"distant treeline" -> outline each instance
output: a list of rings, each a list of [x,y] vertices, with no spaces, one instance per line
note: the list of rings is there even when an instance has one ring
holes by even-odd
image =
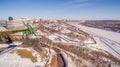
[[[81,24],[89,27],[93,27],[107,30],[112,31],[119,32],[120,34],[120,20],[95,20],[91,21],[86,21],[82,23],[79,24]]]
[[[84,22],[99,22],[97,23],[102,22],[112,23],[117,22],[115,23],[120,23],[120,20],[87,20]]]

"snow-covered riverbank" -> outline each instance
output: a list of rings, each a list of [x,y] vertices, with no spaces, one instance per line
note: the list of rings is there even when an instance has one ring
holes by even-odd
[[[88,27],[80,25],[79,22],[68,22],[68,24],[72,25],[81,29],[85,31],[91,35],[91,37],[92,35],[95,40],[96,40],[97,44],[92,45],[94,44],[90,45],[88,45],[96,48],[99,48],[105,50],[109,52],[115,56],[119,58],[120,58],[120,34],[115,32],[108,31],[96,28]]]

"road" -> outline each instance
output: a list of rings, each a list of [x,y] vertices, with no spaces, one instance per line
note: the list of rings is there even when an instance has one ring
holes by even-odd
[[[78,22],[72,23],[67,22],[69,23],[67,24],[70,24],[81,29],[86,32],[90,34],[100,46],[102,45],[101,49],[106,48],[104,50],[108,51],[109,52],[113,55],[119,58],[120,60],[120,33],[117,33],[109,31],[99,29],[95,28],[88,27],[80,25]]]
[[[9,47],[1,52],[0,51],[0,55],[2,55],[12,50],[18,46],[16,45],[9,45],[11,46],[7,46]]]

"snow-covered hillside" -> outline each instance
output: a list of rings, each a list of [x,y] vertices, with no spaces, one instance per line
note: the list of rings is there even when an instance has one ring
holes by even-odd
[[[115,37],[117,36],[112,37],[116,39],[109,39],[110,35],[97,33],[99,32],[106,33],[105,31],[102,31],[98,29],[85,27],[86,26],[80,26],[79,23],[68,23],[60,21],[55,20],[57,21],[45,20],[47,21],[40,21],[34,22],[30,25],[37,25],[35,26],[39,29],[38,30],[36,33],[38,39],[22,39],[23,35],[17,34],[12,34],[11,38],[13,41],[13,43],[11,44],[3,44],[5,45],[0,44],[0,66],[7,67],[49,67],[111,67],[120,67],[120,63],[119,48],[119,39],[118,41]],[[35,35],[30,35],[30,37],[34,36]],[[111,35],[113,34],[111,33],[110,33]],[[18,38],[16,37],[19,36]],[[19,42],[19,45],[16,44],[18,44]]]
[[[92,37],[93,35],[94,40],[95,38],[96,44],[90,44],[87,46],[92,46],[93,47],[102,49],[106,50],[111,53],[115,56],[119,58],[120,60],[120,33],[113,32],[104,30],[101,29],[88,27],[80,25],[79,22],[68,22],[68,23],[81,29],[89,33],[89,35],[90,33]]]

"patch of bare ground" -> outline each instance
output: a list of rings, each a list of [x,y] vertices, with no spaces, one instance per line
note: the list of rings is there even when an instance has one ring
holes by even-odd
[[[45,58],[48,57],[47,52],[47,50],[43,48],[41,52],[40,53],[41,58]]]
[[[37,62],[37,57],[33,56],[31,52],[26,49],[18,49],[16,50],[18,55],[22,58],[29,58],[33,63]]]
[[[58,67],[57,60],[57,55],[52,55],[51,63],[46,65],[46,67]]]
[[[60,54],[57,54],[57,60],[58,66],[56,67],[64,67],[64,63],[62,58]]]

